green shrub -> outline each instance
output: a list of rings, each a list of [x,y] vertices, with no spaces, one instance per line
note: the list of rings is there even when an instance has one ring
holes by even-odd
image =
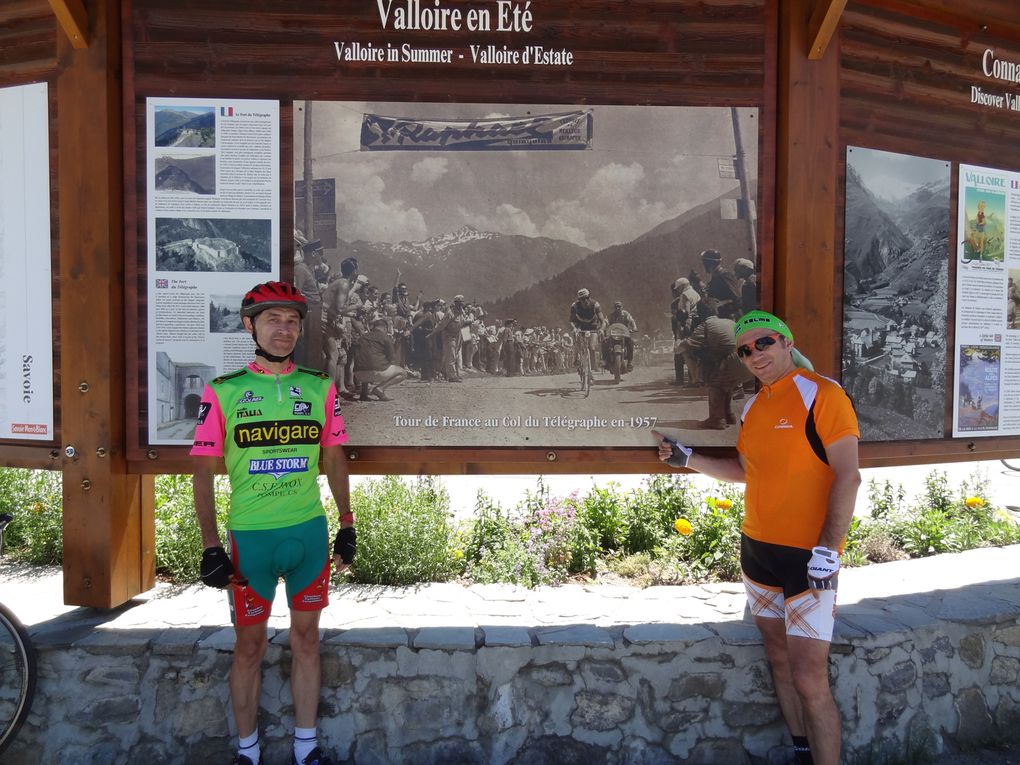
[[[453,555],[454,534],[450,519],[448,494],[437,477],[424,477],[408,482],[398,476],[385,476],[358,485],[352,492],[351,503],[355,515],[358,534],[358,552],[352,567],[354,580],[363,583],[394,585],[408,585],[421,582],[446,581],[454,575],[457,565]],[[336,515],[334,511],[327,514],[332,517]]]
[[[594,487],[581,501],[575,498],[577,523],[584,525],[600,549],[604,551],[612,551],[620,548],[624,536],[625,526],[623,516],[623,502],[616,484],[611,484],[605,488]]]
[[[510,513],[480,493],[474,516],[468,523],[465,535],[468,547],[465,553],[468,563],[464,572],[470,580],[481,583],[506,582],[529,587],[561,583],[572,573],[594,573],[600,550],[593,531],[579,520],[578,511],[580,504],[575,494],[565,498],[552,498],[540,477],[535,492],[527,491],[524,500]]]
[[[0,512],[9,512],[14,518],[4,534],[5,552],[16,558],[37,565],[62,563],[63,533],[62,504],[62,474],[58,471],[0,468]]]
[[[873,481],[869,483],[869,501],[872,515],[859,525],[859,540],[854,540],[854,526],[848,542],[856,541],[869,562],[882,562],[900,558],[904,552],[911,557],[921,557],[991,545],[1013,544],[1020,541],[1020,525],[1015,523],[1000,509],[993,507],[988,499],[988,479],[977,472],[963,481],[956,495],[952,492],[945,471],[934,470],[926,476],[922,494],[910,505],[906,504],[902,486],[894,488],[888,480],[881,488]]]
[[[674,522],[686,528],[682,521],[689,523],[689,533],[685,534],[677,529],[653,552],[659,567],[659,580],[680,583],[703,581],[740,581],[739,551],[740,530],[743,514],[742,493],[728,486],[720,497],[708,495],[695,505],[693,494],[685,495],[687,501],[679,508],[686,514],[677,516]]]
[[[673,520],[692,514],[693,505],[690,482],[678,475],[654,475],[646,481],[645,488],[630,493],[623,507],[623,551],[631,555],[650,553],[663,544],[674,533]]]
[[[195,510],[191,475],[161,475],[156,477],[155,490],[156,572],[177,583],[192,583],[198,581],[201,556],[203,546]],[[215,476],[214,481],[214,496],[217,520],[221,540],[226,542],[226,519],[229,506],[229,484],[226,476]]]
[[[353,568],[355,582],[401,585],[444,580],[463,575],[467,581],[512,583],[528,587],[560,583],[572,576],[595,577],[607,571],[642,584],[739,580],[739,538],[744,499],[739,487],[719,484],[714,496],[696,488],[685,475],[652,475],[641,488],[624,492],[615,484],[562,498],[551,497],[543,479],[510,511],[479,491],[473,516],[455,528],[451,521],[448,496],[438,476],[410,480],[388,475],[356,486],[351,503],[357,516],[358,552]],[[909,504],[903,486],[872,481],[868,483],[869,516],[852,520],[843,557],[848,566],[989,546],[1020,543],[1020,524],[988,501],[987,478],[974,474],[954,494],[944,473],[934,470],[926,479],[922,494]],[[62,550],[61,473],[0,468],[0,511],[10,511],[15,517],[5,540],[11,556],[34,563],[60,563]],[[194,509],[190,476],[159,476],[156,480],[156,553],[158,573],[178,582],[196,582],[202,545]],[[215,478],[217,520],[223,537],[229,497],[226,477]],[[338,524],[335,504],[325,500],[331,539]],[[683,518],[682,528],[690,534],[679,534],[673,524]]]
[[[869,517],[876,520],[886,519],[902,511],[905,507],[906,492],[903,486],[899,484],[894,486],[890,481],[886,480],[880,485],[876,480],[872,479],[868,483],[868,497]]]

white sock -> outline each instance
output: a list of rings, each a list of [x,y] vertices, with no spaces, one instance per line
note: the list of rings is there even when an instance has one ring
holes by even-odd
[[[247,737],[239,738],[238,747],[238,753],[248,758],[255,765],[259,765],[260,759],[260,749],[258,732],[257,730]]]
[[[293,748],[295,760],[300,764],[304,762],[305,758],[314,750],[317,745],[317,732],[315,727],[309,728],[298,728],[296,727],[294,731],[294,741]]]

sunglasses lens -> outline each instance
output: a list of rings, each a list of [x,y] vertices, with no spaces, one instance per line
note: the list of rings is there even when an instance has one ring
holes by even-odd
[[[773,335],[759,338],[754,341],[750,344],[745,344],[738,347],[737,352],[738,357],[742,358],[746,358],[751,356],[753,352],[751,345],[758,351],[763,351],[767,348],[775,344],[778,336]]]

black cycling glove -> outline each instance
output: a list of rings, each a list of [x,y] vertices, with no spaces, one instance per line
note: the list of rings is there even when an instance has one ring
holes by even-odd
[[[229,584],[234,571],[230,558],[222,546],[213,546],[205,549],[202,555],[200,567],[200,573],[203,584],[217,588],[224,588]]]
[[[333,550],[334,554],[339,555],[343,563],[348,565],[352,563],[354,559],[356,551],[356,533],[354,527],[347,527],[339,529],[333,544]]]

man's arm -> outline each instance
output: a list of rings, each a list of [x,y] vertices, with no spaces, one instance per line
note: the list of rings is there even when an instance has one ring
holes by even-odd
[[[693,452],[688,463],[688,467],[718,480],[735,483],[746,483],[746,473],[742,456],[738,454],[732,457],[713,457]]]
[[[323,447],[321,464],[323,470],[326,474],[332,495],[337,505],[341,529],[354,527],[354,518],[350,508],[350,497],[349,474],[345,453],[342,446]],[[338,553],[334,553],[334,563],[338,571],[342,572],[349,568],[349,564],[345,564]]]
[[[196,514],[201,534],[203,548],[222,546],[216,521],[214,490],[214,476],[219,466],[220,458],[199,456],[193,458],[194,467],[193,484],[193,490]]]
[[[697,453],[689,449],[685,467],[695,470],[718,480],[736,483],[746,483],[746,472],[743,457],[739,453],[731,457],[715,457]],[[651,435],[659,440],[658,456],[661,461],[665,462],[675,455],[672,442],[657,431],[653,430]],[[681,444],[675,443],[681,450],[688,449]]]
[[[825,447],[828,462],[835,474],[830,490],[828,507],[825,521],[817,543],[821,547],[837,550],[847,533],[854,511],[858,489],[861,483],[858,455],[858,439],[854,436],[846,436]]]

